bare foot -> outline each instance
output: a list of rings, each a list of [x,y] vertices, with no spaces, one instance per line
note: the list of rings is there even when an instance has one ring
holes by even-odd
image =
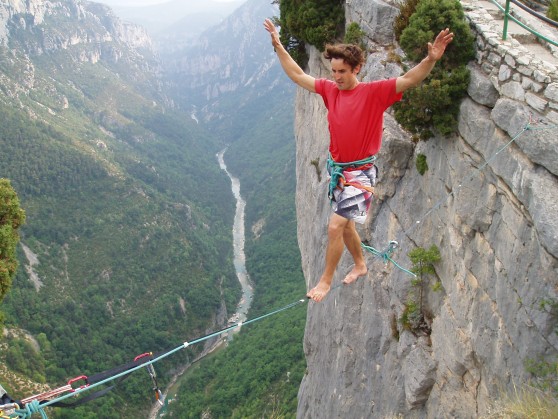
[[[307,293],[307,297],[317,302],[320,302],[326,295],[329,291],[331,287],[329,283],[328,285],[325,281],[320,280],[320,281],[316,286]]]
[[[351,271],[347,275],[342,282],[345,284],[350,284],[356,281],[359,277],[367,274],[367,268],[365,265],[357,268],[356,264]]]

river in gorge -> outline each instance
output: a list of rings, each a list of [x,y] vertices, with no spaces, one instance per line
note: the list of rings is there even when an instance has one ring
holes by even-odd
[[[236,208],[233,226],[234,265],[237,277],[242,289],[242,297],[237,307],[236,313],[229,319],[229,323],[235,323],[244,322],[247,318],[247,314],[251,305],[253,294],[253,288],[250,282],[245,263],[245,254],[244,250],[245,242],[245,209],[246,203],[240,193],[240,181],[228,171],[224,159],[225,149],[217,154],[217,158],[221,169],[227,174],[231,181],[231,187],[233,195],[236,201]]]
[[[234,265],[237,277],[242,289],[242,295],[235,312],[228,320],[228,324],[235,324],[244,322],[247,318],[247,314],[251,305],[253,297],[253,290],[245,264],[245,209],[246,203],[240,193],[240,181],[228,171],[224,160],[225,148],[216,155],[220,167],[227,175],[231,181],[231,189],[236,202],[236,207],[232,231],[233,235]],[[180,378],[189,367],[185,367],[180,373],[174,376],[165,392],[165,404],[162,406],[157,403],[153,406],[149,416],[150,419],[161,418],[166,415],[166,406],[176,397],[176,393],[180,384]],[[232,340],[234,333],[240,329],[235,328],[223,335],[227,341]],[[222,345],[224,339],[220,339],[213,348],[204,354],[208,354]]]

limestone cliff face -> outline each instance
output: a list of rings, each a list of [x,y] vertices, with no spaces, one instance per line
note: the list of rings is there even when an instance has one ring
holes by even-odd
[[[350,256],[345,253],[334,279],[334,288],[322,303],[310,303],[304,344],[309,369],[300,387],[298,418],[387,418],[402,415],[406,418],[480,417],[487,412],[490,401],[498,398],[502,389],[508,390],[530,378],[525,368],[525,360],[556,356],[558,343],[552,316],[539,306],[544,299],[557,299],[558,271],[558,175],[555,164],[558,152],[555,92],[558,81],[550,63],[533,59],[512,40],[507,43],[496,40],[499,33],[490,31],[490,18],[476,1],[463,2],[477,38],[477,60],[470,64],[472,79],[468,96],[461,104],[458,134],[450,138],[436,138],[415,145],[389,114],[385,115],[384,139],[378,162],[381,175],[371,216],[360,234],[379,250],[385,249],[391,239],[399,241],[400,249],[392,256],[401,266],[410,267],[407,253],[417,246],[437,245],[443,255],[430,282],[441,281],[441,291],[428,290],[425,303],[432,315],[430,336],[416,336],[398,323],[411,287],[409,275],[367,253],[369,274],[350,286],[340,286],[341,280],[351,266]],[[326,112],[320,97],[298,90],[296,99],[297,189],[298,236],[308,288],[317,282],[323,270],[329,208],[326,193],[327,178],[324,166],[328,143]],[[371,53],[363,73],[364,81],[401,75],[400,68],[387,62],[384,48],[394,41],[389,29],[397,12],[397,2],[353,0],[347,4],[347,20],[359,22],[369,35]],[[310,50],[309,72],[316,76],[329,76],[327,65],[316,50]],[[426,154],[429,170],[422,177],[414,167],[417,153]],[[320,174],[312,163],[319,159]]]
[[[122,79],[139,85],[156,100],[172,106],[163,91],[159,61],[153,52],[151,40],[143,28],[123,22],[106,5],[82,0],[45,1],[41,0],[7,0],[0,3],[0,48],[3,58],[3,70],[0,76],[0,103],[13,103],[19,107],[28,107],[27,99],[33,89],[43,91],[48,98],[49,114],[69,107],[67,95],[56,81],[58,77],[65,79],[65,72],[78,80],[83,69],[93,64],[102,63],[98,70],[105,69]],[[81,82],[77,80],[75,90],[81,90]],[[46,103],[36,103],[42,110]],[[29,110],[31,116],[37,111]]]
[[[251,106],[265,97],[275,103],[284,99],[277,96],[279,91],[285,90],[288,95],[285,100],[292,100],[291,84],[286,80],[273,52],[269,47],[269,39],[262,35],[262,23],[264,19],[278,14],[278,6],[267,0],[248,0],[218,25],[202,33],[196,43],[177,47],[171,54],[165,56],[165,71],[174,84],[173,90],[177,96],[183,98],[182,106],[195,106],[199,119],[210,120],[227,118],[229,102],[236,103],[235,107]],[[237,103],[239,90],[242,91],[243,103]],[[289,85],[287,89],[277,89],[282,85]]]
[[[7,0],[0,3],[0,44],[19,49],[30,55],[39,55],[62,49],[67,50],[71,48],[78,49],[76,60],[96,62],[102,57],[117,61],[125,54],[117,45],[121,44],[138,52],[142,50],[152,53],[152,42],[144,29],[136,25],[126,23],[117,18],[109,7],[101,4],[82,0],[64,0],[56,1],[34,0]]]

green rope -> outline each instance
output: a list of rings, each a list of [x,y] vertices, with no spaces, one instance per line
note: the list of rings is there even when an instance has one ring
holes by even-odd
[[[41,405],[38,400],[33,400],[32,402],[26,403],[24,409],[16,409],[13,414],[10,415],[10,418],[20,418],[22,419],[30,417],[34,413],[40,413],[42,418],[43,419],[48,419],[46,413],[43,409],[46,405]]]
[[[222,330],[194,340],[183,344],[183,347],[187,347],[194,344],[207,340],[213,337],[218,336],[228,331],[238,328],[240,329],[241,326],[253,323],[261,320],[267,317],[274,315],[298,305],[307,301],[306,297],[305,299],[301,299],[288,305],[274,311],[265,314],[250,320],[243,322],[239,322],[226,328]]]
[[[381,252],[374,248],[363,243],[360,244],[364,249],[373,254],[377,257],[382,258],[382,259],[386,265],[389,261],[390,262],[399,269],[404,272],[414,277],[417,277],[417,275],[409,270],[406,269],[401,266],[391,258],[392,253],[397,249],[399,245],[396,241],[391,241],[387,248],[382,252]]]
[[[15,419],[25,419],[31,417],[32,414],[37,412],[41,413],[43,419],[48,419],[43,409],[46,407],[71,397],[74,397],[86,391],[88,391],[98,386],[105,384],[122,376],[129,374],[161,360],[177,352],[190,346],[223,334],[234,329],[239,328],[244,324],[250,324],[279,313],[306,302],[308,298],[304,298],[273,311],[252,319],[234,324],[221,330],[193,340],[189,342],[185,342],[179,346],[149,361],[107,378],[94,384],[85,387],[79,388],[72,392],[44,403],[40,403],[36,400],[26,404],[24,409],[20,409],[16,411],[17,416],[10,416]]]
[[[344,169],[349,168],[347,167],[355,168],[369,164],[373,163],[376,159],[375,155],[363,159],[351,162],[342,163],[336,162],[332,159],[331,155],[329,155],[327,161],[327,168],[330,173],[330,179],[328,193],[329,200],[333,200],[334,195],[334,191],[339,183],[339,179],[345,180],[345,177],[343,173]]]

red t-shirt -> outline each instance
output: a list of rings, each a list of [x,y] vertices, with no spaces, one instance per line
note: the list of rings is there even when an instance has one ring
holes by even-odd
[[[328,110],[328,117],[330,136],[330,145],[329,150],[334,161],[342,163],[357,161],[374,155],[379,151],[382,139],[383,121],[383,114],[387,108],[402,98],[402,93],[396,94],[396,78],[371,82],[360,82],[353,90],[339,90],[335,82],[325,79],[315,79],[315,91],[321,95]]]

